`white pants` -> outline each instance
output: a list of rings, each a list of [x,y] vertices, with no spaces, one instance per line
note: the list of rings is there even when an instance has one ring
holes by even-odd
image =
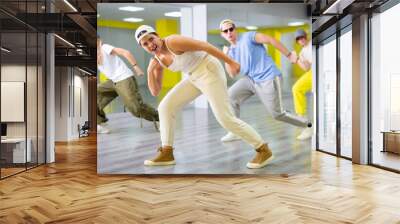
[[[229,100],[225,72],[220,62],[214,57],[209,55],[204,58],[202,63],[189,75],[189,77],[181,81],[172,89],[168,93],[163,99],[158,107],[160,122],[160,127],[161,141],[163,146],[173,146],[174,138],[175,121],[177,112],[181,110],[183,106],[187,104],[202,94],[205,95],[217,120],[221,125],[225,129],[240,137],[254,148],[259,148],[264,142],[260,135],[249,125],[236,117],[235,116]]]

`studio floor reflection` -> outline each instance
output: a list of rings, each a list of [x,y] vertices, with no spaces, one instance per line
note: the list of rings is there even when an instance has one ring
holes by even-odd
[[[111,130],[111,134],[98,134],[98,173],[105,174],[248,174],[261,174],[304,173],[310,170],[310,160],[311,140],[305,141],[299,141],[294,138],[300,133],[301,129],[272,119],[258,99],[254,96],[242,106],[241,118],[254,127],[269,144],[275,157],[271,164],[260,170],[251,170],[246,168],[246,163],[253,158],[255,152],[251,147],[242,141],[227,143],[220,142],[220,138],[227,132],[218,124],[210,110],[187,107],[178,115],[177,120],[175,139],[175,159],[177,163],[175,166],[155,167],[147,167],[143,165],[143,160],[151,158],[155,155],[160,144],[160,136],[151,122],[143,121],[143,128],[139,119],[133,117],[128,113],[113,113],[108,116],[109,120],[107,127]],[[291,97],[285,96],[285,104],[289,109]]]

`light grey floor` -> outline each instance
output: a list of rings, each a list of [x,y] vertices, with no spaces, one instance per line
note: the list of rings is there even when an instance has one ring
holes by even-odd
[[[178,115],[177,120],[175,139],[175,149],[174,153],[177,164],[175,166],[149,167],[143,165],[143,160],[153,158],[160,143],[159,132],[156,132],[151,122],[143,121],[143,128],[140,128],[140,120],[127,113],[116,113],[108,115],[109,120],[108,127],[113,133],[98,135],[98,173],[103,174],[288,174],[309,172],[310,168],[310,155],[311,141],[297,141],[295,138],[302,130],[284,123],[273,120],[255,96],[242,106],[241,118],[255,128],[268,143],[274,154],[274,159],[271,164],[262,169],[252,170],[246,168],[246,163],[253,158],[255,151],[248,145],[241,141],[229,143],[223,143],[219,140],[226,132],[216,121],[210,110],[187,107]],[[291,99],[288,95],[285,99],[287,108],[291,108]]]

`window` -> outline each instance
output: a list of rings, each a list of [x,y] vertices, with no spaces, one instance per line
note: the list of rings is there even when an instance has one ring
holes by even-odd
[[[324,43],[319,46],[318,51],[318,88],[318,136],[318,149],[331,153],[336,153],[336,105],[336,40],[336,36],[333,36]]]
[[[374,15],[371,20],[371,38],[372,42],[371,57],[372,62],[371,81],[371,97],[370,101],[371,107],[371,133],[372,147],[371,160],[372,164],[396,170],[400,170],[400,102],[399,98],[400,94],[400,70],[398,56],[398,52],[400,52],[400,46],[398,42],[400,38],[400,33],[393,27],[398,27],[398,21],[400,21],[400,4],[399,4],[379,14]]]
[[[352,93],[352,37],[351,26],[350,26],[343,31],[340,37],[340,123],[340,154],[345,157],[352,158]]]

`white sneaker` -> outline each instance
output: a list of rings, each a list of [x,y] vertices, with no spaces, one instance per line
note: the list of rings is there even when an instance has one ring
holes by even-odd
[[[223,142],[227,142],[240,140],[242,139],[232,133],[230,131],[229,133],[222,137],[221,140]]]
[[[311,138],[313,134],[313,128],[307,127],[309,128],[305,128],[299,136],[298,135],[296,139],[299,140],[306,140]]]
[[[106,134],[110,133],[110,130],[106,128],[102,125],[97,125],[97,133],[100,134]]]

